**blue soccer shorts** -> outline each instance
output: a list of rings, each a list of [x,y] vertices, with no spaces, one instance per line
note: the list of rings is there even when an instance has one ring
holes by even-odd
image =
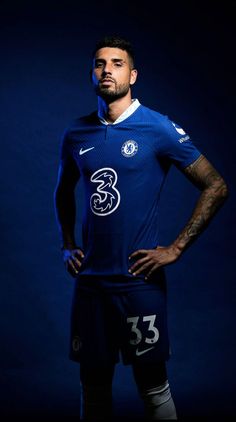
[[[167,321],[166,289],[157,283],[141,285],[133,290],[121,291],[110,291],[105,289],[97,282],[96,287],[84,288],[78,283],[75,288],[72,307],[71,318],[70,359],[84,364],[97,366],[114,364],[119,361],[120,353],[124,364],[144,363],[151,364],[168,359],[170,354]]]

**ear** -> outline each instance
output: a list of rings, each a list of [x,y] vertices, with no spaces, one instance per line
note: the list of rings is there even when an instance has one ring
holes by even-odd
[[[130,85],[136,84],[135,83],[138,75],[137,69],[133,69],[131,70],[130,81]]]

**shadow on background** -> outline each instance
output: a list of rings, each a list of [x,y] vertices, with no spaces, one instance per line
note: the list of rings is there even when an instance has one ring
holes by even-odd
[[[178,123],[189,133],[195,143],[225,177],[231,192],[229,200],[206,231],[175,265],[167,268],[169,292],[169,325],[173,356],[168,363],[169,377],[180,418],[231,417],[236,415],[235,394],[235,283],[234,279],[235,255],[235,169],[234,116],[232,90],[234,79],[233,57],[235,42],[233,2],[219,3],[208,9],[193,1],[190,6],[173,3],[152,2],[141,6],[131,2],[86,4],[80,5],[76,2],[20,2],[17,6],[3,0],[0,7],[1,27],[1,168],[1,293],[0,297],[1,317],[0,323],[1,337],[0,355],[1,377],[0,412],[6,418],[12,416],[40,418],[45,416],[78,419],[79,409],[79,366],[68,360],[69,325],[73,280],[65,273],[60,254],[60,247],[53,206],[53,193],[56,182],[59,157],[60,139],[65,128],[74,117],[88,113],[96,108],[96,100],[89,81],[91,52],[97,39],[107,33],[118,33],[131,39],[137,51],[138,81],[133,94],[144,104],[165,114]],[[171,169],[163,192],[160,211],[160,238],[164,245],[173,240],[189,216],[198,193],[177,170]],[[114,381],[116,418],[143,418],[142,408],[129,369],[119,364],[117,368]],[[82,192],[78,186],[77,198],[78,208],[77,234],[80,238]]]

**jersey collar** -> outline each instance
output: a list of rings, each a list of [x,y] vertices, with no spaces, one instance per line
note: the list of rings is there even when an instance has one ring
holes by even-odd
[[[132,103],[112,124],[114,125],[119,123],[123,121],[133,114],[136,109],[140,106],[140,103],[138,99],[132,99]],[[106,121],[103,115],[98,112],[98,117],[101,123],[106,125],[111,124]]]

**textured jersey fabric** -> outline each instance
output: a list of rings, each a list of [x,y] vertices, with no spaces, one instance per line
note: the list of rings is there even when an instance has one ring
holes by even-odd
[[[76,120],[65,132],[63,137],[61,155],[62,160],[71,159],[76,163],[85,188],[85,207],[83,217],[82,237],[83,241],[82,247],[85,255],[80,272],[80,277],[92,275],[98,277],[123,275],[127,281],[135,277],[128,272],[130,265],[128,257],[133,252],[139,249],[152,249],[158,245],[158,207],[161,191],[169,168],[173,164],[182,169],[194,162],[200,155],[200,151],[195,147],[186,133],[166,116],[142,105],[140,105],[129,117],[117,124],[103,124],[99,119],[96,112]],[[143,280],[145,276],[139,276],[137,280]]]

